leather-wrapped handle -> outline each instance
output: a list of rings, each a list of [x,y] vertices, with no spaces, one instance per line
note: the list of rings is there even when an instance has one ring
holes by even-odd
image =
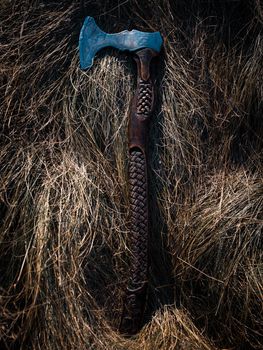
[[[137,85],[137,90],[132,102],[129,118],[129,128],[128,132],[129,138],[129,183],[130,205],[130,229],[131,273],[128,286],[126,291],[120,328],[120,332],[129,336],[137,333],[141,326],[146,303],[148,276],[148,229],[149,231],[148,194],[147,165],[146,151],[148,135],[148,127],[154,106],[154,87],[150,70],[150,65],[152,58],[158,54],[150,49],[144,49],[137,52],[135,58],[137,65],[138,72]]]

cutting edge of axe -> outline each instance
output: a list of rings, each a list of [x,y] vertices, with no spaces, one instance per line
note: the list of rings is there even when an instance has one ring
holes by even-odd
[[[130,208],[130,230],[131,272],[123,303],[122,315],[119,330],[123,335],[130,336],[135,335],[141,328],[147,300],[148,272],[149,267],[148,258],[149,220],[148,197],[147,160],[147,146],[149,122],[153,113],[155,97],[155,91],[151,68],[152,59],[160,53],[163,42],[160,32],[142,32],[137,30],[125,31],[111,34],[103,32],[96,24],[95,20],[91,17],[86,17],[80,33],[79,43],[80,65],[81,69],[86,69],[92,66],[94,58],[97,52],[105,47],[113,47],[123,51],[132,51],[137,65],[137,87],[136,92],[133,98],[129,114],[128,138],[129,156],[129,186]]]

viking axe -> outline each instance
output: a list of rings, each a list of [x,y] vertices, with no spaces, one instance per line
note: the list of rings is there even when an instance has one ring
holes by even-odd
[[[86,17],[80,33],[79,42],[80,65],[81,69],[86,69],[91,67],[96,53],[103,48],[108,47],[113,47],[122,51],[129,51],[134,52],[134,58],[137,64],[137,89],[130,108],[129,117],[128,137],[129,157],[129,185],[130,207],[130,230],[131,272],[126,292],[120,326],[120,332],[127,335],[133,335],[137,333],[141,326],[146,303],[148,276],[148,239],[149,223],[148,200],[147,161],[146,148],[149,123],[154,109],[154,84],[151,71],[151,62],[154,57],[158,55],[161,49],[163,42],[162,38],[159,32],[145,32],[134,30],[110,34],[103,31],[97,26],[95,20],[91,17]]]

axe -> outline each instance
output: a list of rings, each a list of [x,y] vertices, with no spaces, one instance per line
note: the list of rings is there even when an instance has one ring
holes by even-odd
[[[105,47],[113,47],[123,51],[130,51],[134,52],[134,58],[137,64],[137,89],[130,108],[129,115],[128,140],[129,153],[129,186],[130,208],[130,243],[131,259],[130,261],[131,271],[123,305],[121,321],[119,329],[121,333],[129,336],[137,333],[142,325],[143,317],[146,304],[148,273],[148,233],[149,227],[147,166],[146,152],[148,128],[154,107],[154,86],[150,66],[152,59],[159,54],[163,41],[159,32],[155,32],[151,33],[134,30],[130,31],[126,30],[118,33],[110,34],[103,32],[96,24],[95,20],[91,17],[86,17],[80,33],[79,42],[80,65],[81,69],[86,69],[91,67],[93,63],[94,57],[98,51]]]

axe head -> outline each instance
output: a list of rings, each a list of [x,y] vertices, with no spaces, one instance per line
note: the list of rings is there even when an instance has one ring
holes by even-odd
[[[122,51],[126,50],[130,51],[134,51],[145,48],[149,48],[157,52],[159,52],[162,46],[163,40],[159,32],[143,32],[135,30],[130,31],[126,30],[118,33],[111,34],[103,32],[97,25],[93,17],[86,17],[80,33],[79,42],[80,64],[81,69],[86,69],[92,66],[93,64],[94,57],[98,51],[105,47],[113,47],[118,49]]]

